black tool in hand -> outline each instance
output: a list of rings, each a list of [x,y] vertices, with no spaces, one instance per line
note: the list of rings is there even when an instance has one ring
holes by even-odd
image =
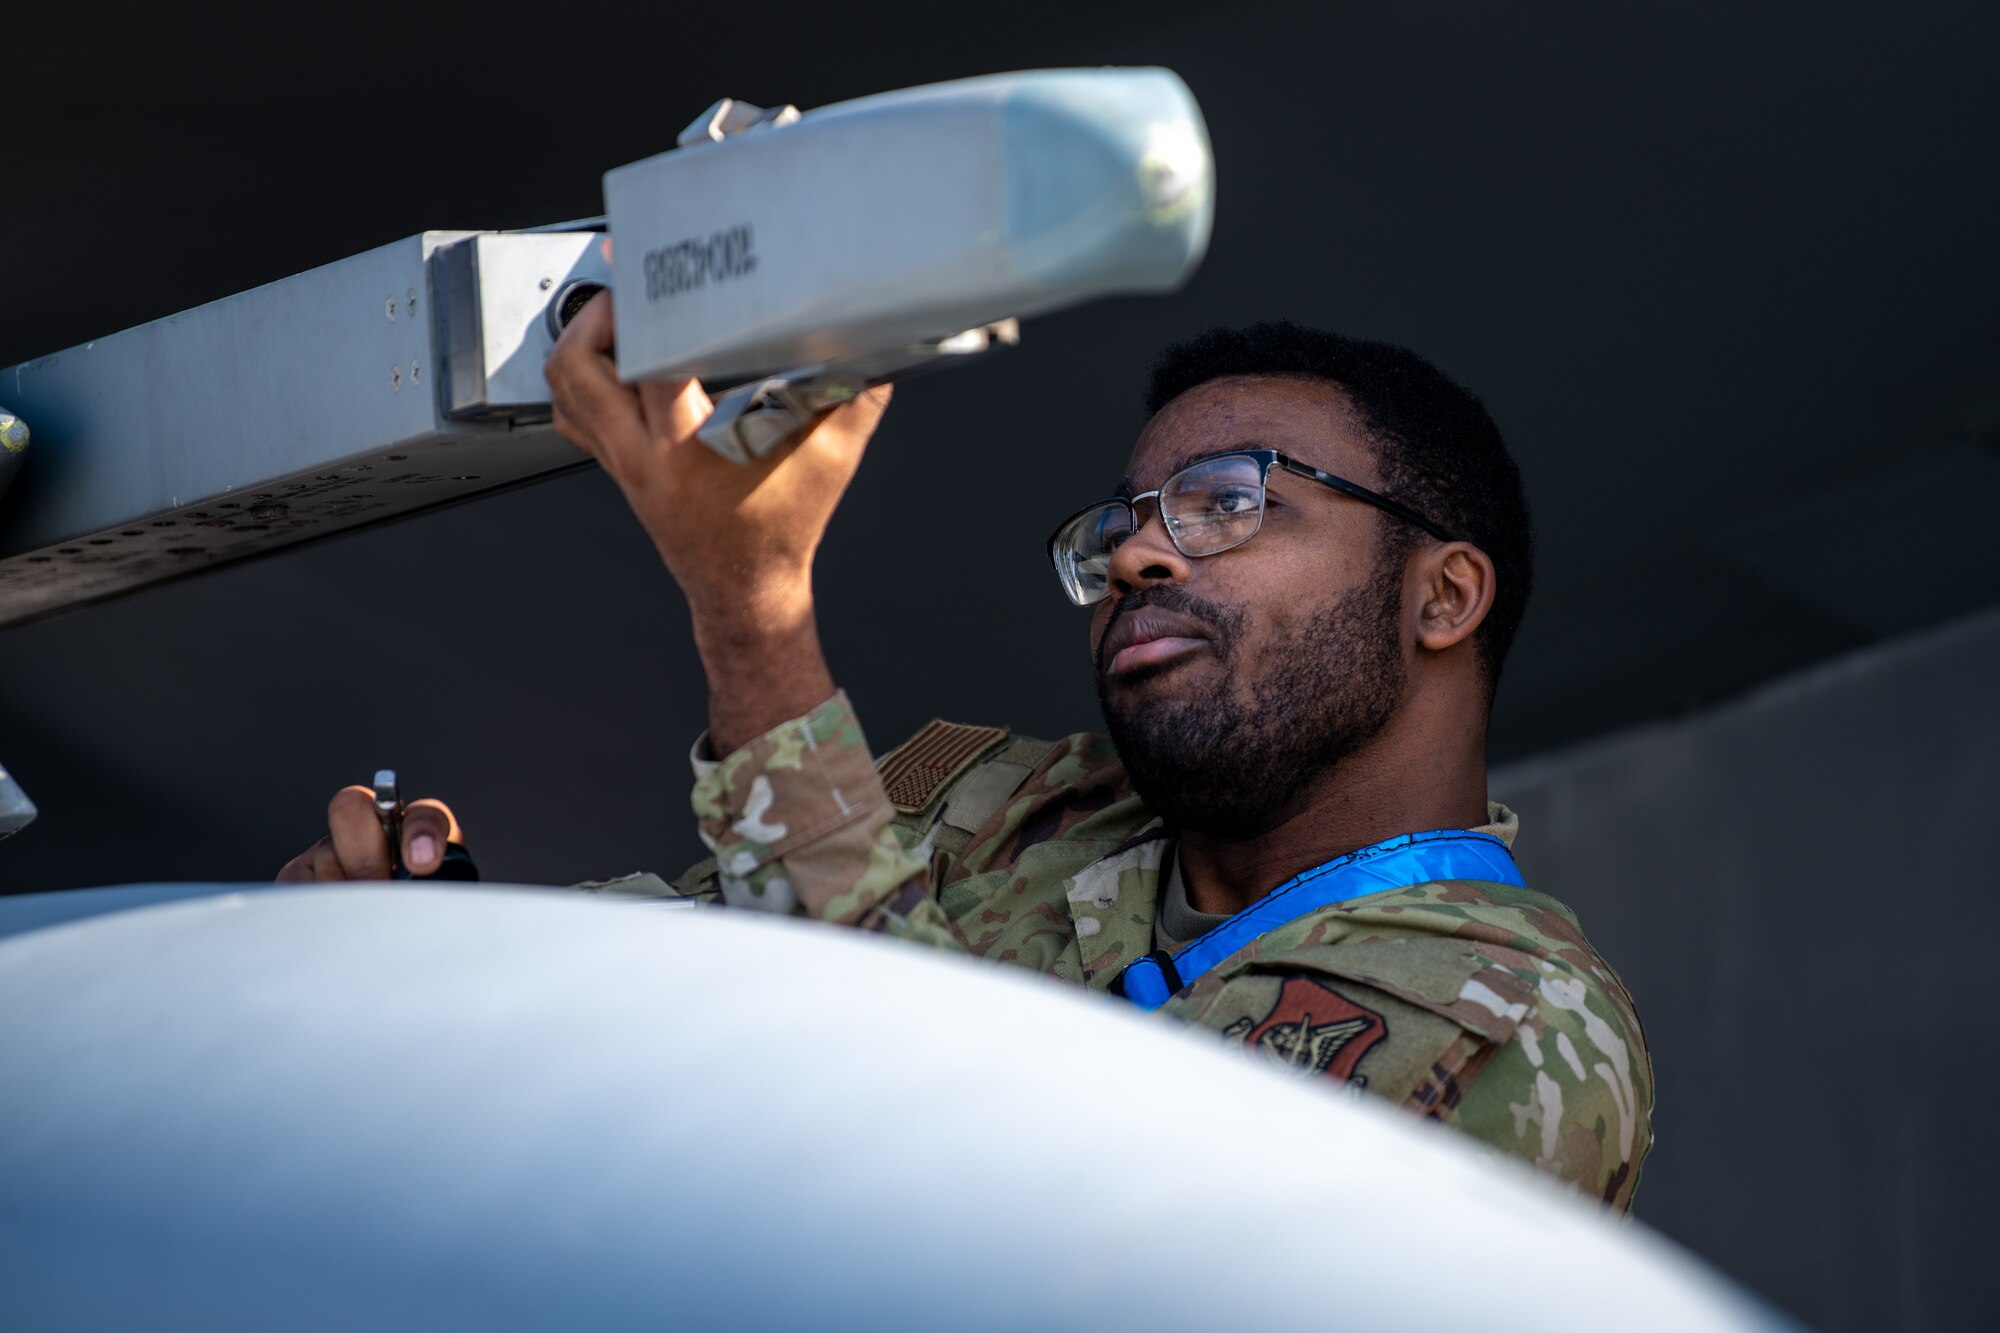
[[[401,881],[415,878],[401,861],[401,828],[405,806],[400,796],[396,772],[389,768],[376,771],[373,783],[374,807],[388,841],[391,867],[391,879]],[[478,871],[466,845],[455,841],[447,841],[443,859],[435,870],[422,877],[427,880],[472,882],[479,879]]]

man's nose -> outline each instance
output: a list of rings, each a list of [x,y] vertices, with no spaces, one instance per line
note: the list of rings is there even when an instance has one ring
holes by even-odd
[[[1191,572],[1189,560],[1174,545],[1168,535],[1163,517],[1154,505],[1150,518],[1143,520],[1131,536],[1113,552],[1107,571],[1108,579],[1115,596],[1121,596],[1152,583],[1185,581]]]

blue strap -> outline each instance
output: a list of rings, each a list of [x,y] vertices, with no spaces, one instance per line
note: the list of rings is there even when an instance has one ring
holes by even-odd
[[[1134,961],[1118,976],[1111,989],[1145,1010],[1156,1009],[1203,974],[1262,935],[1327,906],[1381,892],[1434,881],[1466,880],[1526,887],[1505,843],[1489,834],[1449,829],[1399,835],[1309,869],[1172,954],[1161,950]]]

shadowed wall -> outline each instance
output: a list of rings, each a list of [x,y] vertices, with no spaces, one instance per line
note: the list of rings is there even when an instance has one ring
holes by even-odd
[[[1633,990],[1656,1058],[1658,1139],[1639,1192],[1637,1214],[1827,1330],[1990,1328],[1989,1262],[1994,1226],[1985,1205],[2000,1187],[2000,1172],[1983,1143],[1983,1110],[2000,1092],[1988,1045],[1993,940],[2000,931],[2000,883],[1990,832],[2000,789],[2000,696],[1993,688],[2000,614],[1986,613],[1816,668],[1709,714],[1622,734],[1497,770],[1491,789],[1521,814],[1520,859],[1531,884],[1566,901]]]

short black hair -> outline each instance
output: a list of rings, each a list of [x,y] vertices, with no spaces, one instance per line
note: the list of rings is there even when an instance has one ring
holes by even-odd
[[[1153,365],[1144,401],[1149,418],[1186,391],[1212,380],[1236,375],[1287,375],[1320,377],[1341,386],[1360,413],[1376,445],[1383,492],[1485,552],[1496,566],[1495,603],[1474,637],[1490,685],[1496,685],[1533,588],[1533,527],[1518,468],[1482,401],[1416,353],[1391,343],[1356,339],[1282,320],[1238,328],[1216,327],[1165,348]],[[1392,554],[1408,553],[1421,530],[1388,518]]]

